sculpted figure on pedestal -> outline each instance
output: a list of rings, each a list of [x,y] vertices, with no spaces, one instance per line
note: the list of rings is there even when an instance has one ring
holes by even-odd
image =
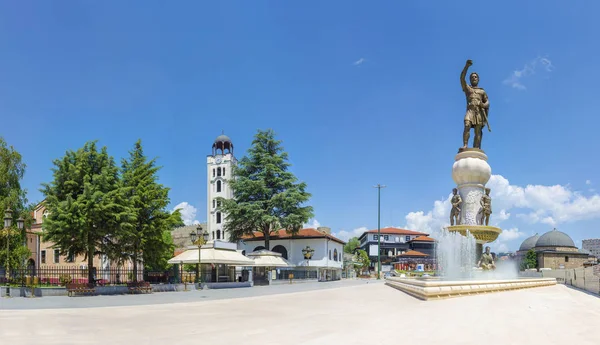
[[[479,224],[482,225],[489,225],[490,216],[492,213],[492,200],[489,194],[490,194],[490,188],[485,188],[485,194],[482,196],[480,201],[481,207],[479,211]]]
[[[467,149],[471,128],[474,128],[474,135],[473,148],[481,149],[482,133],[483,126],[488,125],[488,130],[491,131],[488,121],[489,103],[488,97],[484,89],[478,86],[479,80],[479,75],[475,72],[470,74],[470,86],[466,82],[466,75],[469,67],[473,64],[472,60],[467,60],[466,64],[461,73],[460,79],[462,88],[467,100],[467,108],[464,120],[463,143],[463,149]]]
[[[453,191],[453,195],[451,199],[452,209],[451,207],[450,220],[451,225],[457,225],[461,224],[461,221],[460,216],[462,200],[456,188],[454,188]]]
[[[481,258],[478,263],[478,267],[482,268],[485,270],[492,270],[496,268],[495,265],[493,258],[490,252],[491,250],[489,246],[486,246],[485,251],[482,255]]]

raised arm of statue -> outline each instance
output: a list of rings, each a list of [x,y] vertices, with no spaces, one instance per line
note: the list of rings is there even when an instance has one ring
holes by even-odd
[[[468,69],[472,64],[472,60],[467,60],[466,64],[461,73],[460,78],[461,85],[464,92],[467,92],[468,88],[468,86],[466,80],[467,73]]]

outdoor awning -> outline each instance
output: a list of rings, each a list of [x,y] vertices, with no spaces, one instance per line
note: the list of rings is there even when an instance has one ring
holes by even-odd
[[[201,264],[222,264],[240,266],[254,266],[254,261],[248,258],[236,251],[232,250],[209,248],[201,248]],[[194,264],[199,262],[198,248],[195,249],[189,249],[182,253],[174,257],[167,262],[170,264],[178,264],[182,263],[187,264]]]
[[[294,265],[287,260],[283,258],[281,254],[279,253],[266,250],[261,250],[246,254],[249,258],[254,260],[253,266],[260,267],[293,267]]]

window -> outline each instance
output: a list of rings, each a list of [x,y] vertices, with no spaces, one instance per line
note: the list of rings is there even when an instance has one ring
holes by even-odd
[[[221,187],[222,189],[221,182],[222,181],[217,181],[216,188],[216,192],[221,192]]]
[[[41,253],[41,263],[44,264],[46,263],[46,250],[42,250]]]
[[[54,249],[54,263],[59,263],[60,261],[60,254],[59,249]]]
[[[213,177],[215,177],[215,171],[214,167],[212,171],[213,173]]]
[[[220,239],[221,235],[221,231],[219,230],[216,231],[217,235],[217,239]]]
[[[384,240],[387,241],[389,240],[389,236],[388,235],[384,235]]]
[[[334,261],[338,261],[338,254],[337,249],[334,249],[334,253],[333,255]]]
[[[67,257],[66,262],[67,262],[71,263],[75,261],[74,259],[74,255],[73,254],[69,254]]]
[[[217,176],[221,176],[221,169],[219,166],[217,169]]]
[[[212,234],[212,238],[215,239],[215,233],[213,230]]]
[[[332,258],[332,254],[330,249],[329,251],[329,260],[333,259]]]
[[[216,206],[216,201],[217,200],[213,199],[213,208],[217,207]]]
[[[406,239],[406,242],[410,241],[410,236],[406,236],[405,241]]]
[[[378,239],[378,235],[374,235],[373,238],[376,242]]]
[[[223,167],[222,170],[222,175],[225,176],[225,167]]]
[[[216,214],[216,223],[219,224],[221,223],[221,214],[222,213],[218,212]]]
[[[569,257],[567,256],[565,256],[565,262],[569,262]]]

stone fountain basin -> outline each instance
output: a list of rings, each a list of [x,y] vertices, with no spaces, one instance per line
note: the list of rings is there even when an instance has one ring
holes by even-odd
[[[395,277],[388,277],[385,284],[423,300],[430,300],[479,294],[512,290],[557,285],[556,278],[525,278],[497,280],[472,279],[466,280],[452,280],[448,281],[432,278],[434,279],[403,278]]]

